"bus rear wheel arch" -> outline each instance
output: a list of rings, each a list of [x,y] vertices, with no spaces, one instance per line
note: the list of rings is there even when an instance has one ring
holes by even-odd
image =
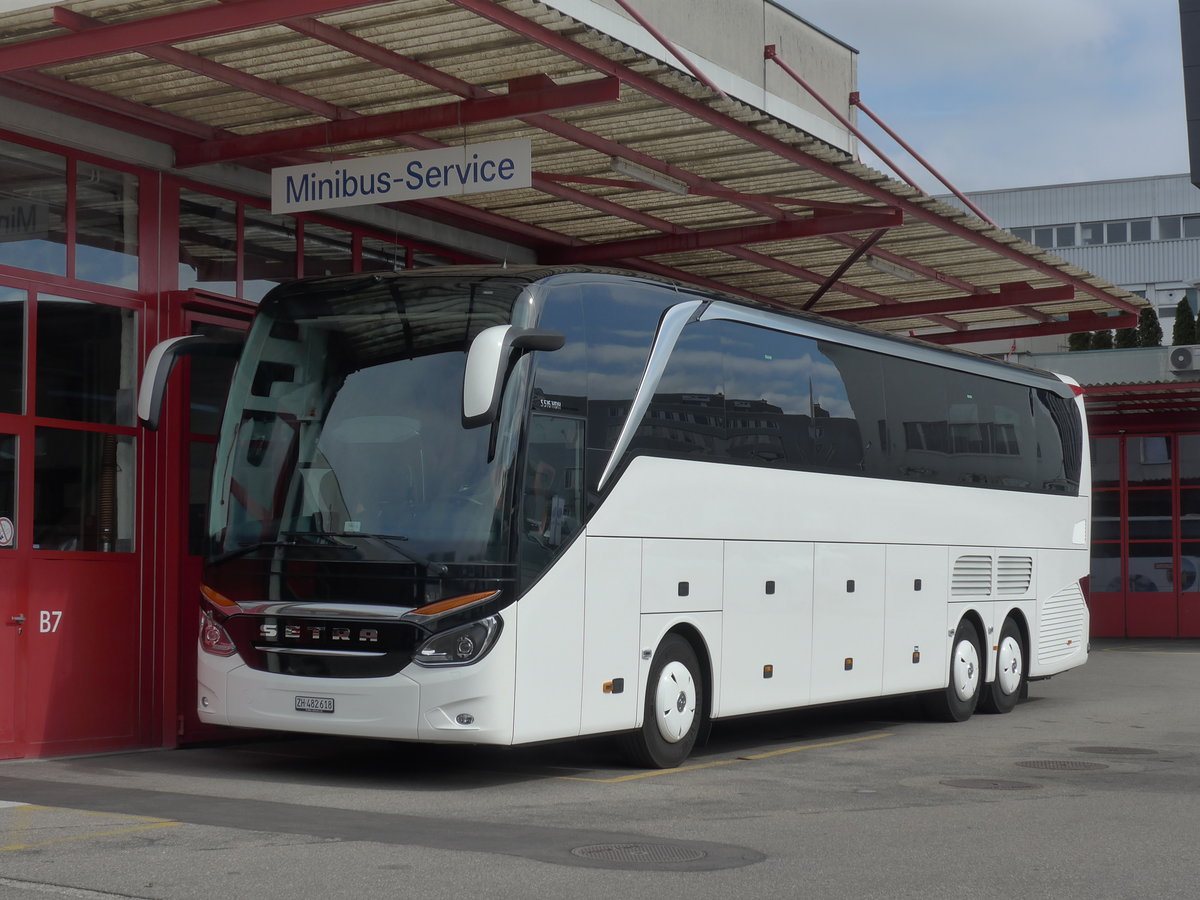
[[[693,645],[684,636],[673,632],[663,638],[654,654],[647,683],[642,727],[620,738],[623,754],[630,763],[644,768],[674,768],[688,758],[705,726],[707,694],[705,674]]]
[[[982,712],[1003,714],[1011,711],[1016,705],[1024,690],[1027,674],[1027,646],[1021,627],[1012,615],[1005,619],[997,644],[996,674],[994,680],[985,685],[980,697],[979,708]]]

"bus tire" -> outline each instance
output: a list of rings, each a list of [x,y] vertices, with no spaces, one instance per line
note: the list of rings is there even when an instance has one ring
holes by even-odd
[[[1016,705],[1025,685],[1026,671],[1025,653],[1020,628],[1010,616],[1004,622],[998,643],[996,677],[990,684],[985,685],[980,699],[979,708],[982,712],[1000,714],[1010,712]]]
[[[942,691],[927,697],[925,705],[927,714],[936,720],[950,722],[961,722],[967,720],[974,713],[980,697],[983,675],[981,645],[977,630],[969,620],[965,619],[960,622],[953,639],[947,687]]]
[[[704,716],[702,674],[696,654],[689,642],[677,634],[669,634],[663,639],[653,658],[647,684],[643,723],[641,728],[623,737],[622,748],[626,757],[632,764],[647,768],[672,768],[678,766],[690,755],[699,734]]]

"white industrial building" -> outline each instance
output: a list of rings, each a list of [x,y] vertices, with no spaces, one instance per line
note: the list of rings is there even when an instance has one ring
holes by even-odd
[[[972,192],[965,195],[999,225],[1024,240],[1151,301],[1163,326],[1165,344],[1169,343],[1178,300],[1187,296],[1195,313],[1200,295],[1200,192],[1185,174],[1118,180],[1086,182]],[[1021,339],[1017,350],[1041,353],[1066,350],[1067,334]],[[946,196],[946,202],[963,207],[958,200]],[[986,349],[1006,350],[995,345]]]

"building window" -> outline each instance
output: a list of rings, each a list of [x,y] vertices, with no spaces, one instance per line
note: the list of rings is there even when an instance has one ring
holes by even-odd
[[[243,206],[243,235],[242,258],[244,273],[241,297],[251,300],[259,300],[271,289],[279,284],[297,278],[297,223],[295,217],[275,215],[265,210],[250,206]]]
[[[1160,240],[1200,237],[1200,214],[1190,216],[1166,216],[1158,218],[1158,232]]]
[[[133,551],[134,439],[129,435],[38,427],[35,440],[34,549],[111,552],[129,552]]]
[[[311,214],[300,217],[273,215],[269,211],[235,199],[219,197],[188,188],[179,189],[179,288],[198,288],[217,294],[259,301],[273,286],[301,275],[310,276],[344,274],[360,271],[389,271],[424,266],[472,263],[481,260],[450,250],[436,250],[402,239],[388,240],[352,223],[316,220]]]
[[[0,264],[60,276],[67,275],[67,199],[68,193],[66,160],[63,156],[11,143],[0,141]]]
[[[1072,247],[1077,245],[1076,227],[1073,223],[1068,225],[1060,225],[1013,228],[1011,231],[1014,235],[1043,249],[1052,249],[1056,247]]]
[[[1141,219],[1123,220],[1104,222],[1085,222],[1080,225],[1081,245],[1088,246],[1150,241],[1151,237],[1151,219]]]
[[[139,225],[138,176],[58,154],[0,141],[0,265],[93,282],[136,291],[138,286]]]
[[[237,296],[238,211],[236,202],[182,188],[179,197],[179,287],[185,289],[194,287],[229,296]]]
[[[62,297],[42,295],[38,298],[37,358],[35,414],[42,417],[125,426],[134,425],[134,389],[137,365],[136,314],[133,310]]]
[[[316,223],[308,222],[304,224],[303,235],[304,275],[330,275],[351,273],[353,269],[353,235],[347,231]]]
[[[134,309],[65,297],[40,295],[31,309],[37,337],[33,412],[39,419],[32,444],[33,468],[33,549],[104,552],[132,552],[134,545],[135,458],[134,399],[137,365],[137,314]]]
[[[138,290],[138,179],[136,175],[116,171],[81,161],[77,166],[76,193],[76,255],[75,278],[132,290]]]
[[[26,291],[0,287],[0,413],[20,414],[23,410],[24,386],[24,360]]]

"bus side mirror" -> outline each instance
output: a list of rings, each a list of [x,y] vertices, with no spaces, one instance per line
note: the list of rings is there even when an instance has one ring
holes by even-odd
[[[158,428],[168,380],[173,368],[180,357],[186,355],[204,355],[234,358],[240,355],[241,343],[202,335],[187,335],[162,341],[151,350],[144,368],[138,399],[138,418],[147,430],[154,431]]]
[[[514,326],[499,325],[486,328],[477,335],[469,348],[464,374],[462,409],[462,423],[464,428],[473,428],[491,424],[496,420],[503,386],[511,364],[518,355],[535,350],[554,351],[565,345],[565,335],[559,332],[543,329],[518,328]]]

